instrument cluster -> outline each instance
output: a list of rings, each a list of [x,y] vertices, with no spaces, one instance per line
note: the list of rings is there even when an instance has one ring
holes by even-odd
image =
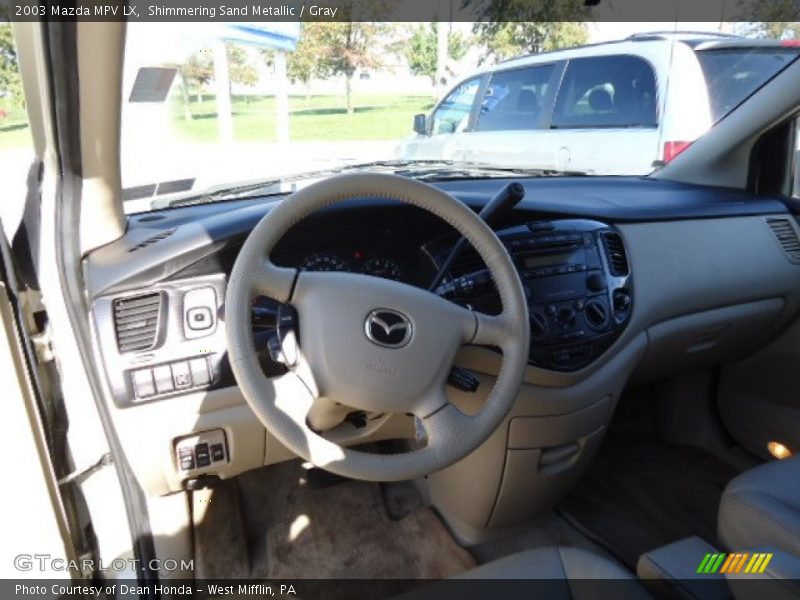
[[[354,272],[403,282],[406,278],[406,274],[399,262],[383,256],[360,250],[355,250],[346,254],[337,252],[314,252],[304,257],[298,266],[301,270],[310,271],[327,271]]]

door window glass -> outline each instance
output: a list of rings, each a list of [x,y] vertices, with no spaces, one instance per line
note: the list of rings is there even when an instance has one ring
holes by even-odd
[[[453,133],[464,131],[468,124],[473,105],[480,84],[481,78],[473,78],[457,86],[442,102],[432,115],[432,124],[431,131],[433,135]]]
[[[652,67],[642,58],[625,55],[573,59],[569,63],[557,99],[551,126],[555,128],[638,127],[657,127],[656,91],[655,76]]]
[[[478,123],[476,129],[482,131],[525,130],[537,128],[542,112],[543,104],[555,65],[545,65],[497,72],[492,75],[482,100]]]

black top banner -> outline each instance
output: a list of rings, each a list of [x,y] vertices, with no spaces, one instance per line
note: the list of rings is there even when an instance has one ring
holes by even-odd
[[[387,22],[466,22],[483,21],[506,22],[590,21],[601,22],[701,22],[800,21],[800,0],[402,0],[70,0],[0,0],[0,20],[23,21],[46,21],[217,22],[261,21],[286,22],[319,21],[342,22],[352,21]]]

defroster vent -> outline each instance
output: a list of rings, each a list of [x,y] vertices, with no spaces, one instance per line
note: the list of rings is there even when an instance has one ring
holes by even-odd
[[[115,330],[119,352],[128,352],[151,349],[155,344],[157,339],[159,317],[163,301],[162,293],[153,293],[145,295],[116,299],[113,304]]]
[[[602,234],[602,241],[611,274],[615,276],[627,276],[629,273],[629,266],[623,242],[619,234],[611,232],[606,232]]]

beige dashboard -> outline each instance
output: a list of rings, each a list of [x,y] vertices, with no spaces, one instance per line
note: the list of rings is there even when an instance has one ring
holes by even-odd
[[[576,481],[601,441],[622,389],[632,380],[656,380],[684,369],[735,360],[769,340],[796,315],[800,304],[800,266],[787,259],[762,215],[737,217],[618,225],[628,250],[636,298],[630,323],[619,339],[596,362],[574,373],[555,372],[530,365],[512,413],[482,447],[457,464],[429,477],[424,484],[431,499],[461,539],[481,540],[486,530],[509,527],[552,503]],[[176,448],[183,438],[219,429],[226,445],[224,458],[202,471],[224,478],[294,457],[258,421],[235,385],[217,389],[201,389],[150,402],[119,406],[109,397],[109,407],[133,471],[148,494],[158,496],[181,490],[187,475],[181,470]],[[478,410],[498,369],[499,357],[490,350],[465,347],[456,362],[480,374],[481,386],[475,394],[453,391],[450,399],[467,411]],[[353,429],[351,443],[414,436],[414,423],[402,415],[376,421],[362,430]],[[174,356],[198,353],[223,339],[224,321],[221,317],[212,335],[183,341],[187,348],[170,347]],[[94,315],[98,352],[108,370],[115,366],[101,331],[108,319]],[[158,288],[168,295],[177,286],[208,285],[208,281],[173,281]],[[139,356],[141,364],[173,358],[152,354]],[[224,293],[224,278],[211,278],[219,293]],[[108,300],[101,298],[94,303],[101,315]],[[470,480],[469,502],[460,490]]]

